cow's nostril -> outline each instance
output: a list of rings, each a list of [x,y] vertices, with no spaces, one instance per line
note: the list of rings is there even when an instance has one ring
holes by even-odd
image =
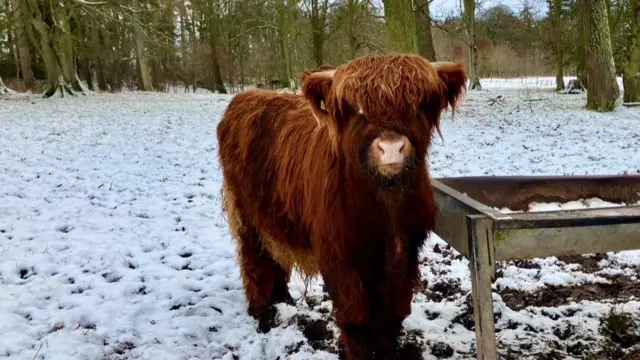
[[[378,146],[381,150],[383,154],[388,153],[401,153],[401,152],[405,145],[405,141],[399,140],[401,141],[379,141]]]

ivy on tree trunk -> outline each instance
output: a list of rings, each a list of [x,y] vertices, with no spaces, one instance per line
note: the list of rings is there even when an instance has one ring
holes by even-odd
[[[623,75],[623,86],[624,90],[623,101],[626,103],[633,103],[640,102],[640,14],[640,0],[630,0],[629,17],[629,32],[627,38],[627,44],[625,61]]]
[[[385,12],[385,19],[388,35],[388,48],[391,52],[418,54],[418,45],[412,4],[412,0],[383,0]]]
[[[609,112],[614,110],[617,105],[620,92],[615,73],[615,65],[613,57],[607,12],[607,7],[606,0],[578,0],[578,6],[583,8],[579,12],[583,18],[583,23],[585,27],[586,47],[586,69],[588,78],[587,91],[587,109],[603,112]]]

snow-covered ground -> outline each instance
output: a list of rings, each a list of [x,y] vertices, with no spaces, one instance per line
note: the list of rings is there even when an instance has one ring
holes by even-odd
[[[334,327],[328,314],[332,306],[322,292],[322,279],[316,279],[303,299],[304,284],[296,277],[290,287],[298,306],[279,305],[281,325],[267,334],[257,334],[255,321],[247,315],[233,244],[219,204],[221,175],[217,159],[216,125],[230,97],[208,94],[126,92],[118,94],[92,94],[65,99],[17,95],[0,98],[0,358],[61,360],[128,359],[338,359],[333,349]],[[433,176],[532,174],[614,174],[640,172],[640,108],[621,108],[607,115],[585,111],[583,95],[559,95],[551,91],[553,80],[536,78],[523,80],[484,79],[485,91],[469,93],[453,121],[448,113],[442,123],[444,142],[437,138],[429,159]],[[603,293],[618,297],[618,309],[630,312],[640,322],[640,250],[590,257],[552,258],[502,264],[494,294],[500,352],[521,358],[556,348],[564,354],[558,358],[580,357],[599,344],[598,321],[612,306],[605,300],[589,300]],[[471,288],[467,261],[435,236],[429,240],[422,266],[425,289],[415,297],[412,313],[404,327],[422,346],[423,359],[471,359],[474,351],[473,317],[466,298]],[[568,286],[577,284],[589,287],[587,296]],[[571,299],[557,299],[565,291]],[[508,85],[520,81],[528,86]]]

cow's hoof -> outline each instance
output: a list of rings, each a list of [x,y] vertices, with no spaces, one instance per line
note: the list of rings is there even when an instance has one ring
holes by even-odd
[[[249,310],[249,314],[253,317],[258,321],[258,325],[257,330],[260,333],[268,333],[272,328],[277,327],[277,316],[278,312],[275,306],[269,306],[266,310],[259,311],[252,309]]]
[[[378,352],[374,355],[374,359],[377,360],[400,360],[399,353],[398,355],[397,351],[393,351],[389,350],[390,351],[382,351]]]
[[[286,291],[280,302],[288,305],[295,306],[296,304],[295,300],[292,297],[288,291]]]
[[[294,300],[288,290],[284,289],[286,290],[276,292],[272,295],[271,300],[271,304],[275,304],[282,303],[293,306],[296,304]]]

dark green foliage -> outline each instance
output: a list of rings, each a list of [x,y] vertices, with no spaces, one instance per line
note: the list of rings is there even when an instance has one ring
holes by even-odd
[[[321,64],[335,65],[365,54],[398,51],[415,52],[417,43],[426,44],[425,39],[413,36],[414,28],[425,29],[424,20],[418,27],[405,10],[399,13],[399,26],[388,27],[385,23],[384,1],[357,0],[199,0],[184,2],[169,0],[139,0],[145,10],[138,14],[140,21],[134,21],[126,0],[104,0],[105,5],[95,6],[72,0],[59,0],[68,9],[76,68],[81,79],[87,81],[90,76],[96,89],[116,91],[126,87],[136,89],[140,76],[135,57],[135,27],[143,28],[153,88],[165,92],[172,84],[215,89],[217,76],[211,53],[211,33],[216,37],[216,56],[224,84],[230,92],[247,85],[290,86],[289,80],[296,82],[301,71]],[[476,11],[475,27],[478,59],[478,77],[548,75],[556,75],[555,36],[548,14],[536,12],[536,6],[526,6],[518,11],[505,6],[478,6]],[[561,0],[560,22],[562,26],[561,49],[564,75],[575,75],[579,68],[584,69],[584,44],[581,38],[575,0]],[[460,12],[445,18],[436,18],[432,33],[436,59],[470,61]],[[627,38],[630,0],[609,0],[608,14],[612,48],[617,74],[621,76],[625,60]],[[0,74],[6,82],[13,86],[19,67],[16,61],[12,22],[10,17],[12,0],[0,0]],[[39,41],[30,40],[31,67],[36,79],[46,82],[47,76]],[[398,30],[397,40],[389,41],[389,28]],[[278,9],[286,5],[286,17],[278,16]],[[431,16],[441,16],[442,12],[432,6]],[[405,1],[390,0],[389,4],[409,4]],[[211,22],[210,13],[217,14]]]

